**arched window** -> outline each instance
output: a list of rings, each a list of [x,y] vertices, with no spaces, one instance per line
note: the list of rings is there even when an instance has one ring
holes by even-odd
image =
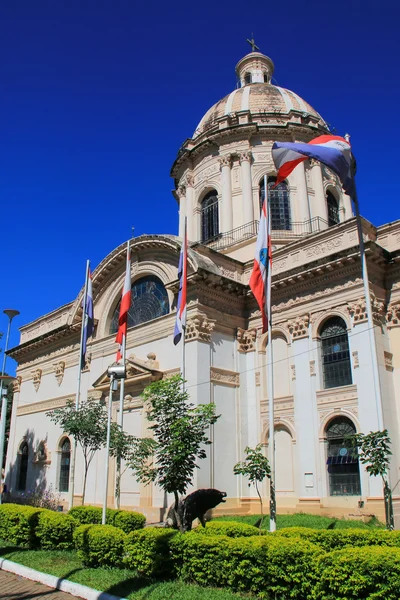
[[[132,284],[131,305],[128,314],[128,328],[139,325],[165,315],[169,313],[169,304],[167,292],[162,282],[155,276],[150,275],[139,279]],[[118,329],[118,323],[121,301],[119,301],[113,316],[110,328],[110,333],[116,333]]]
[[[246,85],[251,83],[252,81],[251,74],[250,72],[246,72],[244,77],[244,81]]]
[[[214,239],[219,235],[219,226],[218,203],[217,191],[211,190],[203,199],[201,205],[201,236],[202,242],[212,241]]]
[[[320,334],[322,350],[322,359],[324,386],[325,389],[352,384],[350,356],[347,330],[345,322],[339,317],[333,317],[325,322],[320,330]]]
[[[329,190],[326,195],[326,199],[328,212],[328,225],[331,226],[338,224],[340,222],[339,213],[339,208],[338,203],[336,199],[332,193]]]
[[[264,83],[269,83],[269,76],[268,72],[264,72],[263,76],[264,80]]]
[[[284,181],[280,183],[275,188],[276,177],[268,177],[268,198],[270,206],[271,216],[271,230],[291,230],[291,216],[289,192],[287,183]],[[265,198],[264,182],[264,178],[262,178],[259,185],[260,199],[260,211]]]
[[[59,492],[69,492],[69,486],[70,466],[71,446],[69,438],[64,438],[60,445],[60,449],[61,453],[60,458],[59,486]]]
[[[26,487],[27,476],[28,464],[29,452],[29,448],[27,442],[22,442],[19,451],[19,465],[17,481],[17,489],[20,491],[25,491]]]
[[[347,417],[335,417],[328,425],[326,432],[326,436],[328,444],[327,465],[329,477],[329,492],[331,496],[360,495],[361,491],[359,469],[359,465],[357,448],[348,437],[356,434],[356,429],[353,423]]]

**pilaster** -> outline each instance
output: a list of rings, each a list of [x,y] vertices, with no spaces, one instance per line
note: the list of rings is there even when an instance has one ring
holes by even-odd
[[[239,161],[241,166],[242,182],[243,213],[243,224],[251,223],[254,219],[253,207],[252,188],[251,168],[252,152],[250,150],[239,153]]]

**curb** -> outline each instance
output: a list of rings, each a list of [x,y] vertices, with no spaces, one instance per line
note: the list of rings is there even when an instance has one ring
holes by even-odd
[[[27,579],[41,583],[47,586],[87,600],[128,600],[107,593],[98,591],[83,585],[71,581],[38,571],[6,559],[0,559],[0,570],[7,571],[23,577]]]

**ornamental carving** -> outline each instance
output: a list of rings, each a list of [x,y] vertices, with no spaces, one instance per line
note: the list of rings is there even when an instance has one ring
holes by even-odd
[[[293,364],[291,366],[290,364],[291,373],[291,377],[292,381],[295,381],[296,379],[296,366],[297,365]]]
[[[386,316],[387,322],[388,327],[393,327],[400,326],[400,303],[393,303],[389,305]]]
[[[58,361],[60,362],[54,364],[53,366],[54,366],[55,375],[58,385],[60,386],[62,382],[64,374],[66,364],[65,361]]]
[[[240,378],[239,373],[215,367],[210,367],[210,378],[211,382],[229,386],[230,387],[239,387],[240,383]]]
[[[288,322],[288,328],[291,334],[293,339],[299,339],[303,337],[308,337],[308,328],[310,320],[309,314],[302,316]]]
[[[218,161],[220,165],[221,169],[225,166],[231,167],[232,163],[232,155],[230,154],[229,154],[219,157]]]
[[[33,379],[33,384],[36,392],[38,391],[41,381],[42,373],[42,369],[35,369],[35,370],[31,372]]]
[[[255,351],[255,343],[257,334],[256,329],[245,330],[241,328],[238,328],[237,332],[238,352],[246,353],[251,351]]]
[[[205,342],[210,343],[213,330],[214,330],[216,321],[208,318],[204,313],[196,313],[188,319],[186,326],[185,337],[186,342],[197,341],[201,341]]]
[[[385,367],[387,371],[391,371],[391,373],[394,369],[393,364],[393,354],[389,352],[385,351],[384,352],[384,357]]]
[[[310,368],[310,376],[316,376],[316,369],[315,360],[310,360],[309,364]]]
[[[21,376],[17,376],[12,383],[13,393],[19,393],[22,381],[22,377]]]
[[[249,150],[242,152],[239,153],[239,160],[240,164],[243,162],[251,162],[252,160],[252,152]]]
[[[260,372],[258,371],[256,372],[255,373],[255,380],[256,386],[260,386],[261,385],[261,381]]]
[[[359,358],[358,351],[354,351],[352,352],[353,360],[353,368],[355,369],[359,367]]]
[[[90,371],[90,367],[92,358],[92,354],[88,352],[86,352],[85,359],[85,363],[82,369],[82,372],[85,372]]]
[[[328,254],[326,253],[336,249],[342,246],[343,239],[343,235],[342,235],[328,241],[311,247],[305,250],[305,254],[307,258],[312,258]]]
[[[194,175],[192,174],[187,174],[186,177],[186,186],[189,187],[194,187]]]
[[[353,324],[361,323],[367,321],[367,315],[366,302],[364,298],[347,304],[347,309],[353,320]],[[371,300],[372,317],[375,324],[381,324],[383,321],[384,307],[384,303],[378,300],[372,295]]]
[[[184,198],[186,193],[186,187],[183,185],[182,185],[177,188],[176,192],[179,198],[180,199]]]

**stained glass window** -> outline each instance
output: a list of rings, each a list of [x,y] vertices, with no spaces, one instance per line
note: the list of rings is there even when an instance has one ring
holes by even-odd
[[[59,478],[59,492],[68,492],[69,488],[70,462],[71,447],[69,439],[65,438],[62,443],[61,446],[60,473]]]
[[[281,182],[275,188],[276,178],[274,177],[268,177],[268,197],[270,205],[271,217],[271,230],[291,230],[291,215],[289,191],[286,181]],[[260,183],[259,187],[260,197],[260,211],[265,198],[264,181],[264,177]]]
[[[341,495],[360,495],[361,491],[359,469],[358,451],[355,445],[351,441],[350,437],[356,433],[356,429],[353,423],[347,417],[335,417],[329,424],[326,431],[326,435],[328,443],[327,470],[328,468],[330,495],[332,496]]]
[[[128,328],[147,322],[169,313],[169,304],[167,291],[161,281],[155,276],[149,275],[134,282],[132,288],[131,305],[128,314]],[[120,307],[120,300],[113,315],[109,333],[116,333],[118,326],[118,322]]]
[[[347,385],[352,383],[349,345],[346,324],[340,317],[334,317],[325,322],[320,332],[322,347],[322,357],[324,384],[325,389]]]

